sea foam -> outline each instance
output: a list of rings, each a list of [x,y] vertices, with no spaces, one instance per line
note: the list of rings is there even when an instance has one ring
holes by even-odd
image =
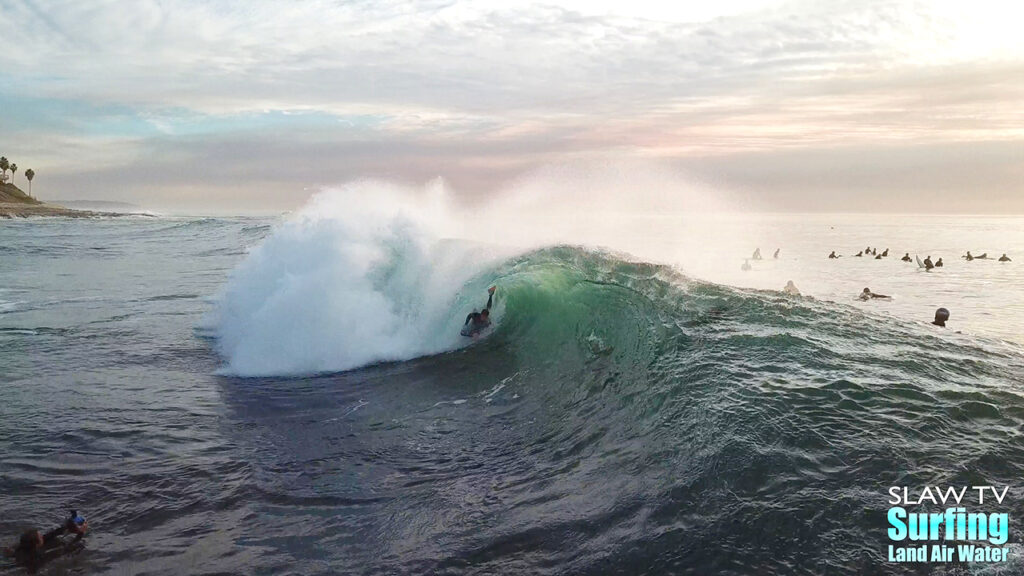
[[[458,330],[469,306],[484,304],[487,278],[478,279],[477,303],[462,292],[498,256],[482,245],[441,239],[438,233],[448,219],[444,188],[439,182],[417,192],[391,184],[363,181],[318,194],[300,211],[286,220],[234,270],[216,302],[209,324],[225,362],[224,372],[240,376],[291,375],[347,370],[375,362],[401,360],[451,350],[465,343]]]

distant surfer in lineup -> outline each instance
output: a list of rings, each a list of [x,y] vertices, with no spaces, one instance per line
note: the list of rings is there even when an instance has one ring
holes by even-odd
[[[749,259],[745,259],[743,264],[740,269],[744,271],[748,271],[752,268],[749,262]]]
[[[936,309],[934,321],[931,323],[937,326],[944,327],[946,322],[949,318],[950,314],[948,310],[943,307]]]
[[[890,249],[886,248],[881,255],[883,257],[888,257],[889,250]]]
[[[855,257],[863,257],[863,251],[856,253]]]
[[[780,248],[777,248],[773,255],[773,259],[777,259],[779,258]],[[1004,255],[1005,257],[1005,254]]]
[[[967,260],[968,261],[972,261],[974,258],[969,250],[963,258]]]
[[[482,311],[478,312],[474,311],[467,315],[463,328],[459,334],[469,337],[476,337],[488,327],[492,324],[489,319],[489,314],[492,303],[493,297],[496,287],[492,285],[488,290],[489,295],[486,305]]]
[[[874,293],[866,286],[860,295],[859,294],[859,299],[866,301],[874,299],[891,299],[890,296]]]
[[[838,256],[837,256],[834,250],[829,254],[828,258],[831,259],[835,259],[840,257]]]
[[[944,265],[942,258],[941,257],[934,263],[934,267],[943,267]]]
[[[902,261],[907,262],[911,262],[914,260],[909,256],[909,252],[907,252],[901,259]]]
[[[998,260],[1000,262],[1010,262],[1011,260],[1006,254],[1005,252]]]
[[[883,256],[879,254],[880,255],[875,255],[875,259],[883,259]]]
[[[930,257],[930,255],[929,255],[924,259],[923,263],[926,270],[930,270],[935,267],[935,266]]]
[[[788,295],[798,296],[802,295],[792,280],[789,280],[783,290],[784,293]]]
[[[756,248],[752,256],[753,261],[754,260],[761,260],[762,258],[759,247],[757,248]]]

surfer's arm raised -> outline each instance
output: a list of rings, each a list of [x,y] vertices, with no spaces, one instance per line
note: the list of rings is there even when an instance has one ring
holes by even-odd
[[[487,302],[485,308],[485,310],[490,310],[492,303],[493,295],[496,288],[495,286],[491,286],[488,290],[488,294],[489,294]]]

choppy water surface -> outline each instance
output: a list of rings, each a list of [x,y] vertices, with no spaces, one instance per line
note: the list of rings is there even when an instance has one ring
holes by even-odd
[[[784,256],[741,274],[738,256],[717,279],[766,289],[791,276],[813,299],[695,281],[677,270],[595,250],[565,246],[498,254],[447,242],[424,248],[403,234],[388,237],[368,268],[352,275],[360,261],[329,224],[287,229],[276,220],[212,219],[37,220],[0,223],[0,531],[12,540],[25,524],[54,525],[69,505],[89,516],[93,531],[84,552],[46,567],[51,573],[238,574],[806,574],[943,573],[935,567],[900,568],[884,562],[888,485],[1010,485],[1011,543],[1021,543],[1024,401],[1024,357],[1014,328],[1023,320],[1017,268],[987,262],[972,270],[950,253],[945,278],[958,289],[921,304],[940,281],[893,262],[818,262],[837,242],[936,252],[975,242],[979,230],[1013,248],[1016,220],[976,219],[960,240],[941,222],[914,235],[854,218],[821,243],[820,220],[792,221],[779,217],[759,223]],[[491,337],[466,348],[451,333],[490,283],[499,285],[498,328]],[[894,301],[874,309],[849,300],[866,278],[874,289],[896,282]],[[950,307],[964,334],[915,321],[937,301]],[[338,373],[332,363],[374,357],[392,361]],[[712,258],[689,265],[681,248],[683,268],[710,277]],[[471,250],[475,268],[450,268]],[[658,246],[672,250],[671,233],[662,231]],[[999,319],[979,320],[975,309]]]

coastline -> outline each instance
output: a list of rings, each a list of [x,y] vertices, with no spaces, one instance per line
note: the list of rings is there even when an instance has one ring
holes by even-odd
[[[136,214],[76,210],[57,205],[43,203],[35,204],[0,202],[0,218],[7,219],[37,217],[57,217],[80,218],[109,217],[128,216]]]
[[[139,212],[134,212],[72,209],[61,205],[42,202],[30,196],[13,184],[7,183],[0,183],[0,219],[40,217],[89,218],[141,215],[150,216],[150,214]]]

